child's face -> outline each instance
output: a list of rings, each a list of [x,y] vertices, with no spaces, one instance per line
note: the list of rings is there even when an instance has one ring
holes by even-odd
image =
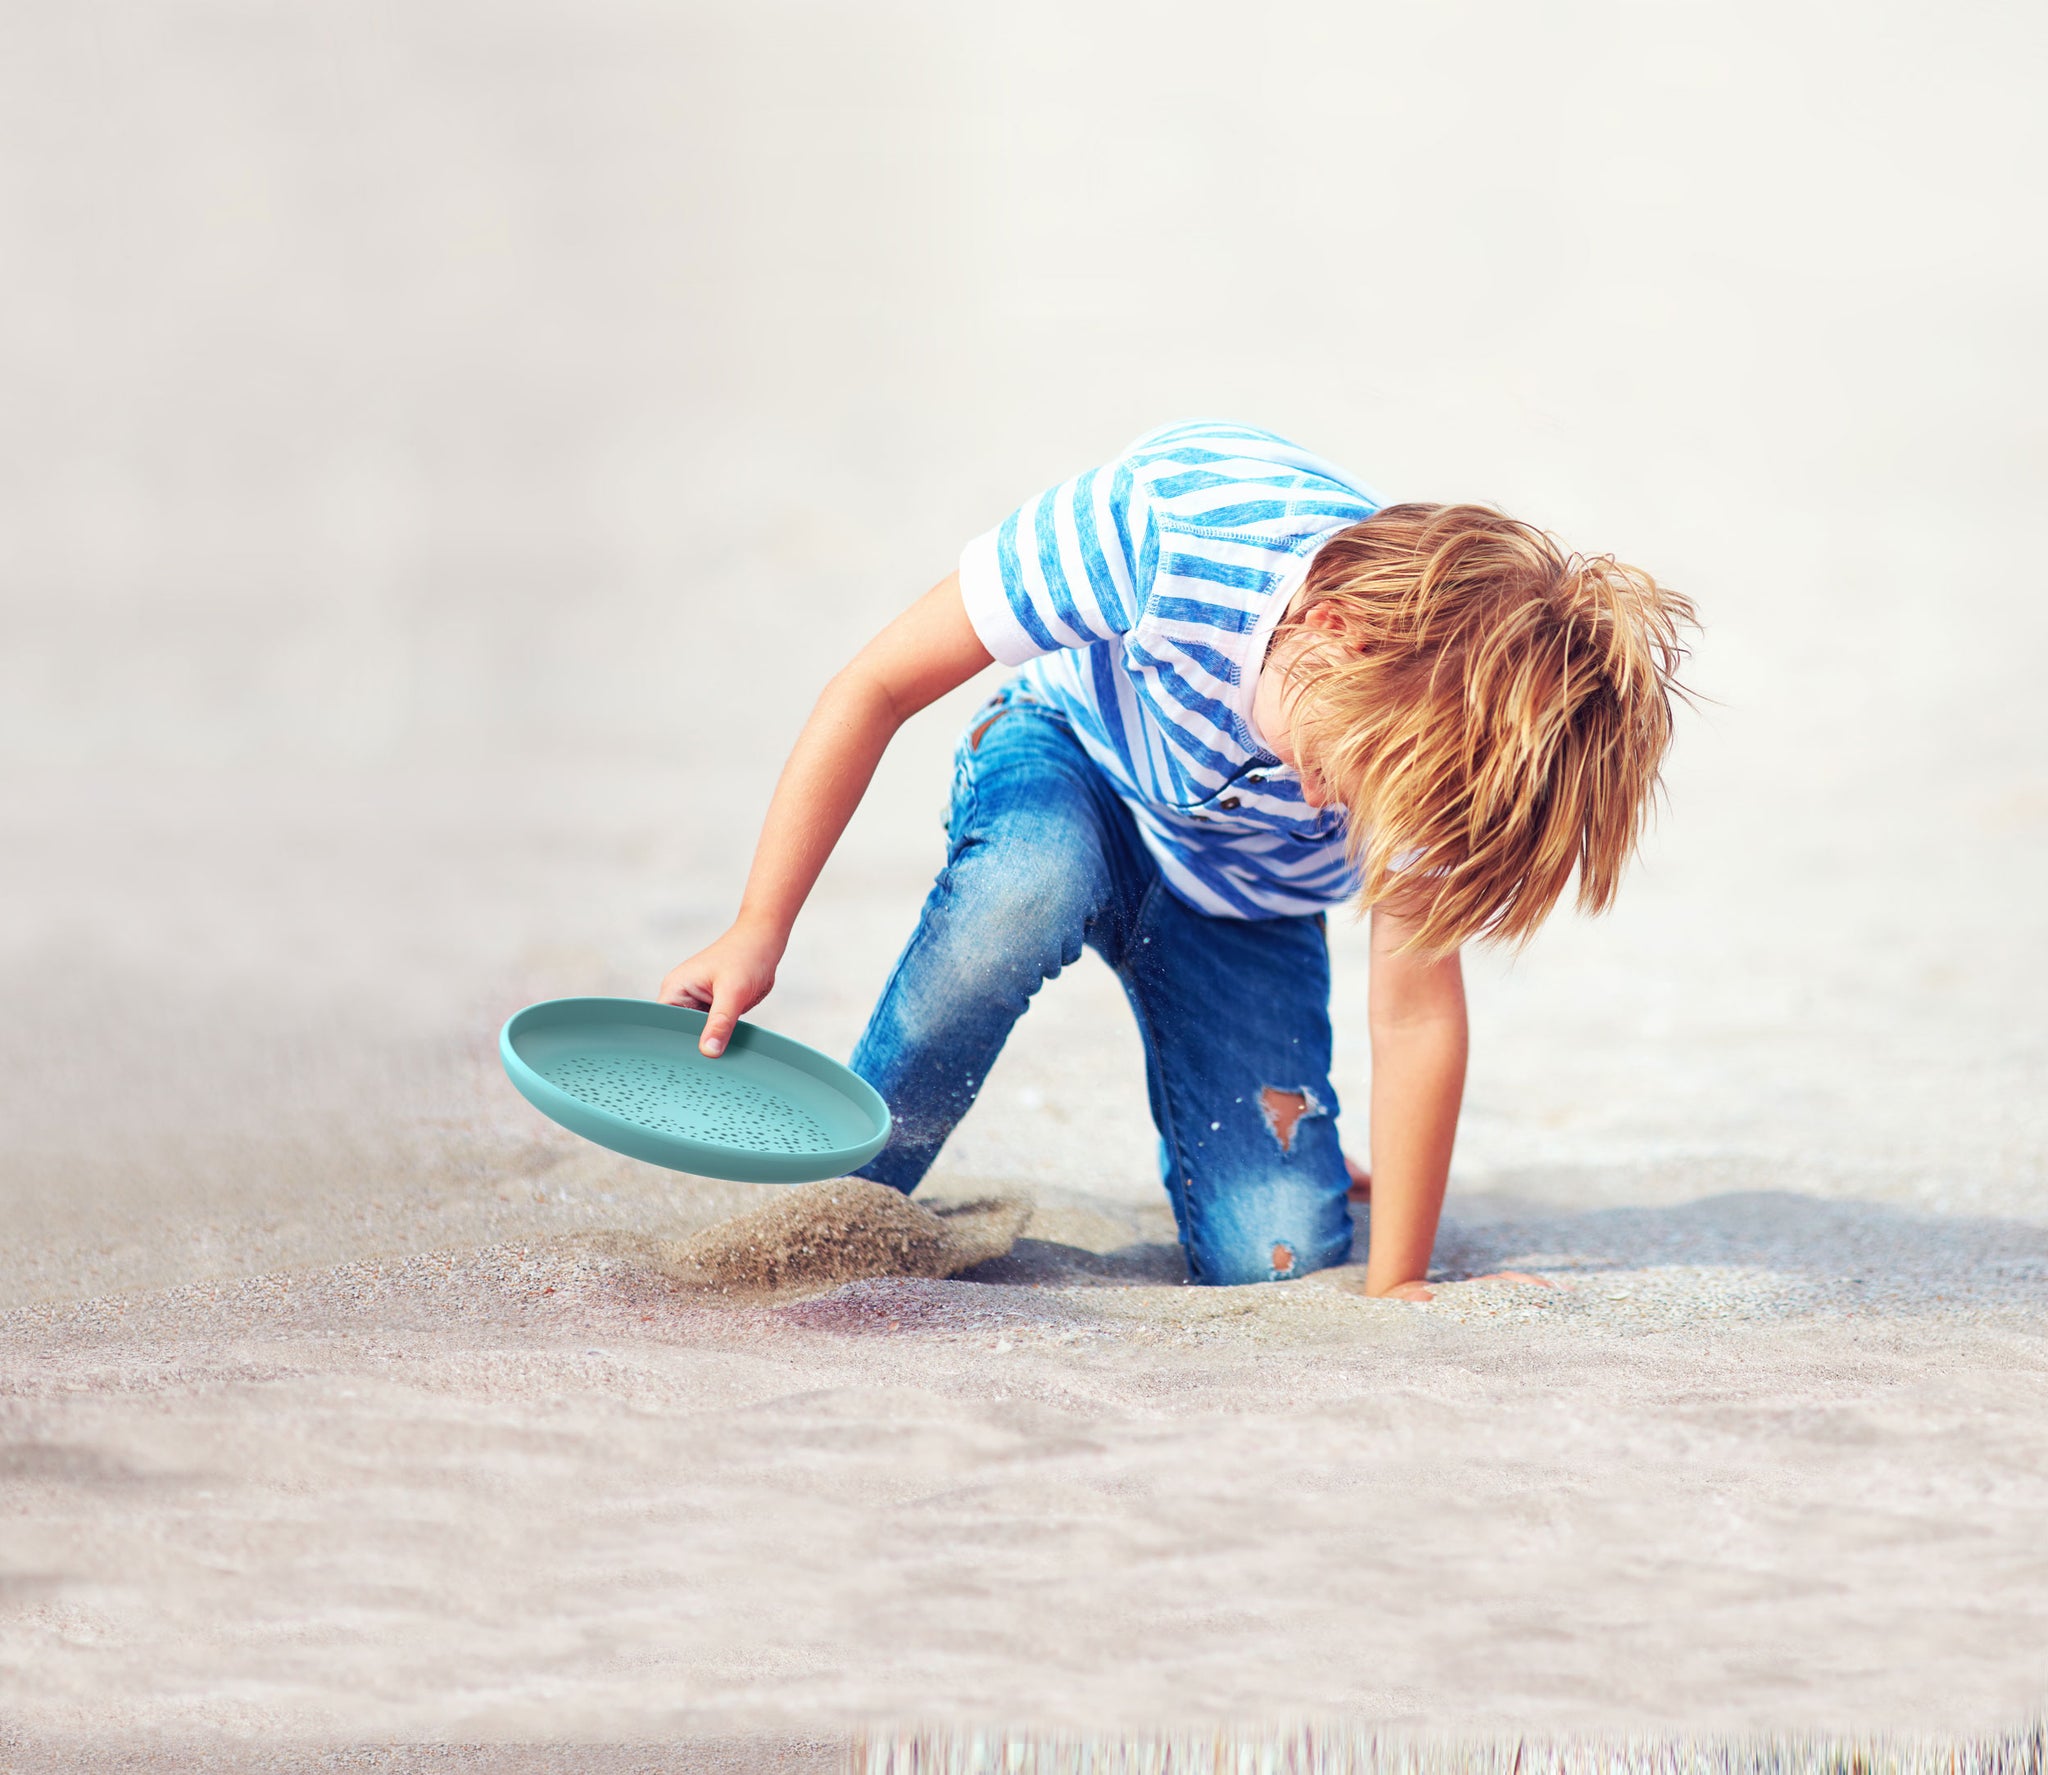
[[[1259,743],[1299,777],[1304,801],[1316,809],[1328,804],[1332,794],[1312,759],[1301,758],[1293,735],[1293,719],[1301,692],[1301,679],[1290,677],[1290,666],[1324,634],[1341,633],[1341,622],[1327,605],[1311,607],[1304,617],[1302,627],[1277,633],[1269,647],[1254,693],[1251,716]]]
[[[1298,686],[1283,685],[1273,691],[1270,707],[1261,709],[1261,701],[1267,697],[1269,684],[1276,675],[1269,668],[1262,675],[1253,707],[1253,722],[1265,749],[1276,757],[1298,777],[1304,802],[1313,809],[1323,807],[1330,798],[1318,772],[1299,757],[1293,742],[1290,725],[1291,705],[1298,693]]]

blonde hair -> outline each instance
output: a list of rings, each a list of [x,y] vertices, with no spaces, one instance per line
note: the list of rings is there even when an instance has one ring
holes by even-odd
[[[1439,955],[1474,937],[1526,943],[1578,871],[1578,908],[1595,914],[1609,907],[1650,812],[1671,733],[1682,625],[1695,625],[1691,603],[1613,557],[1572,555],[1545,533],[1484,506],[1393,505],[1325,541],[1277,635],[1299,637],[1284,667],[1299,690],[1291,720],[1296,746],[1349,809],[1352,853],[1362,869],[1361,909],[1394,893],[1420,922],[1404,949]],[[1305,619],[1318,608],[1334,613],[1329,631]]]

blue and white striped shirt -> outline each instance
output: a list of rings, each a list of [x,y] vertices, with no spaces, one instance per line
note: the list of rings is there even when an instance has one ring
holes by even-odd
[[[1259,746],[1249,716],[1268,641],[1322,541],[1377,512],[1385,501],[1353,477],[1268,431],[1215,421],[1189,421],[1144,434],[1108,464],[1045,492],[966,547],[959,565],[964,604],[980,639],[999,662],[1023,667],[1012,684],[1060,711],[1129,808],[1171,891],[1203,913],[1249,919],[1314,912],[1350,899],[1360,884],[1346,853],[1343,809],[1307,807],[1296,775]]]

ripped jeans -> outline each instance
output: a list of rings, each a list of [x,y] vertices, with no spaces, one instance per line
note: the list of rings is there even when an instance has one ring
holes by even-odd
[[[1225,1284],[1282,1279],[1346,1261],[1353,1241],[1330,1065],[1329,966],[1323,918],[1311,915],[1248,921],[1202,915],[1168,891],[1127,810],[1062,718],[1042,705],[1001,696],[978,712],[957,753],[947,858],[850,1062],[883,1095],[895,1121],[889,1146],[857,1174],[910,1193],[972,1103],[1012,1028],[1041,984],[1093,946],[1120,978],[1139,1025],[1164,1176],[1192,1281]]]

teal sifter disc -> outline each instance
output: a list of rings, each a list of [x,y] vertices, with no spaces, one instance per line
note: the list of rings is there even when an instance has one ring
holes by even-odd
[[[523,1096],[550,1119],[597,1144],[651,1163],[704,1176],[765,1183],[799,1183],[839,1177],[868,1162],[887,1142],[891,1121],[885,1101],[867,1082],[820,1051],[751,1023],[739,1023],[722,1057],[708,1060],[696,1048],[706,1013],[635,998],[570,998],[537,1003],[516,1013],[501,1029],[500,1054],[508,1077]]]

